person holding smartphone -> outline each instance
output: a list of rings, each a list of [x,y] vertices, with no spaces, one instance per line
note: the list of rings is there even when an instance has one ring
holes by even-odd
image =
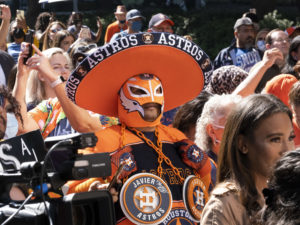
[[[21,26],[19,25],[18,24],[16,20],[12,23],[10,33],[12,40],[12,42],[7,45],[7,51],[13,58],[16,64],[18,62],[18,58],[21,51],[21,44],[25,39],[25,34]]]
[[[24,121],[24,125],[19,127],[18,133],[20,134],[28,132],[33,130],[40,129],[43,137],[63,135],[78,132],[82,133],[89,132],[94,132],[103,128],[98,114],[96,114],[79,107],[73,103],[67,98],[65,90],[65,82],[69,77],[71,70],[71,63],[68,54],[59,48],[51,48],[45,51],[41,52],[36,46],[32,45],[37,54],[29,58],[25,65],[23,59],[28,56],[25,51],[21,53],[18,62],[18,71],[16,77],[16,82],[14,87],[13,94],[20,103],[22,116]],[[32,86],[28,91],[26,84],[30,74],[30,70],[34,70],[37,71],[35,80],[41,87],[37,88],[35,94],[37,95],[41,92],[47,91],[47,94],[38,105],[28,112],[25,100],[26,98],[26,92],[32,90]]]
[[[88,26],[84,25],[83,24],[83,17],[82,13],[78,12],[72,12],[68,22],[68,26],[67,30],[72,33],[75,37],[76,39],[79,37],[80,31],[81,33],[83,26],[85,30],[87,27],[89,30],[90,35],[89,35],[92,40],[96,43],[99,41],[102,33],[102,23],[99,16],[98,15],[96,19],[97,27],[98,28],[96,33],[92,32]],[[88,31],[83,31],[86,32]]]

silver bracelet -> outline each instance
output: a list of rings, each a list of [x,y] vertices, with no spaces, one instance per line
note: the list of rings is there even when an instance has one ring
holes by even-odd
[[[58,85],[64,82],[66,80],[61,76],[60,75],[57,79],[57,80],[54,81],[50,84],[51,88],[54,88]]]

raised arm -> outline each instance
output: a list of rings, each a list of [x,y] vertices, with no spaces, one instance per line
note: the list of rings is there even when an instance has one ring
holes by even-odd
[[[97,28],[98,28],[95,39],[95,43],[98,43],[101,37],[103,26],[99,16],[97,16]]]
[[[33,118],[28,115],[27,111],[26,100],[25,102],[26,90],[27,82],[29,74],[30,68],[25,65],[24,66],[23,60],[25,59],[23,58],[27,56],[27,53],[21,52],[19,56],[18,62],[18,66],[17,70],[16,79],[13,91],[13,95],[17,100],[19,103],[21,108],[20,110],[23,120],[23,127],[20,121],[19,122],[19,127],[18,134],[26,133],[27,132],[34,130],[39,129],[38,125]]]
[[[77,131],[82,133],[87,132],[94,132],[99,130],[102,128],[99,117],[98,115],[93,115],[86,110],[76,105],[70,100],[68,98],[65,91],[65,83],[56,81],[60,78],[51,66],[49,61],[35,45],[33,47],[37,54],[28,60],[28,65],[32,66],[32,68],[37,69],[43,77],[52,87],[71,125],[73,129]]]
[[[2,20],[0,28],[0,46],[3,46],[1,45],[6,44],[6,38],[9,31],[10,22],[11,18],[11,12],[9,6],[0,4],[0,6],[2,13],[0,16],[0,17]]]
[[[276,48],[272,48],[265,51],[262,61],[258,62],[254,66],[250,71],[248,77],[236,88],[232,94],[235,94],[240,95],[243,97],[245,97],[251,94],[253,94],[258,84],[267,70],[275,63],[276,59],[283,59],[283,56],[280,50]]]

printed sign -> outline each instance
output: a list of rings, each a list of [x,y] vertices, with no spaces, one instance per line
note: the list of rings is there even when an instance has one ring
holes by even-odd
[[[5,141],[0,142],[0,173],[15,173],[19,170],[21,165],[23,162],[38,161],[43,161],[46,154],[46,152],[43,138],[39,129],[31,132],[5,140]]]

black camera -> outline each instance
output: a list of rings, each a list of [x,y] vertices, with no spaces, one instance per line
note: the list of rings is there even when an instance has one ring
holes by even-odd
[[[85,155],[77,153],[78,149],[96,146],[97,138],[93,133],[77,134],[47,138],[44,142],[38,129],[37,130],[5,141],[0,143],[0,180],[2,185],[14,182],[21,183],[28,183],[34,191],[40,185],[40,179],[43,175],[43,182],[48,184],[50,188],[49,191],[54,191],[62,194],[61,187],[69,180],[79,180],[94,177],[107,177],[111,175],[111,168],[110,155],[107,153],[100,153]],[[47,198],[46,204],[54,225],[66,224],[87,225],[93,224],[106,225],[112,225],[116,223],[115,218],[115,213],[112,198],[108,190],[96,191],[72,194],[66,195],[60,198],[56,199]],[[11,224],[48,224],[47,211],[45,207],[42,207],[43,203],[39,196],[43,193],[39,193],[34,201],[30,200],[14,217]],[[12,203],[0,206],[0,223],[4,222],[6,219],[16,212],[21,205]],[[50,162],[43,162],[49,154]],[[45,177],[42,173],[43,167],[46,167]],[[9,159],[13,160],[10,164]]]
[[[47,138],[45,140],[46,149],[50,149],[54,144],[65,140],[66,142],[58,146],[54,150],[50,155],[51,165],[48,165],[48,168],[53,168],[48,170],[48,172],[53,172],[58,173],[60,177],[63,181],[72,180],[79,180],[87,178],[96,177],[107,177],[111,175],[111,168],[110,157],[109,153],[81,154],[77,153],[77,149],[82,149],[88,147],[94,147],[97,141],[97,137],[92,133],[86,133],[84,134],[76,134],[59,136]]]

